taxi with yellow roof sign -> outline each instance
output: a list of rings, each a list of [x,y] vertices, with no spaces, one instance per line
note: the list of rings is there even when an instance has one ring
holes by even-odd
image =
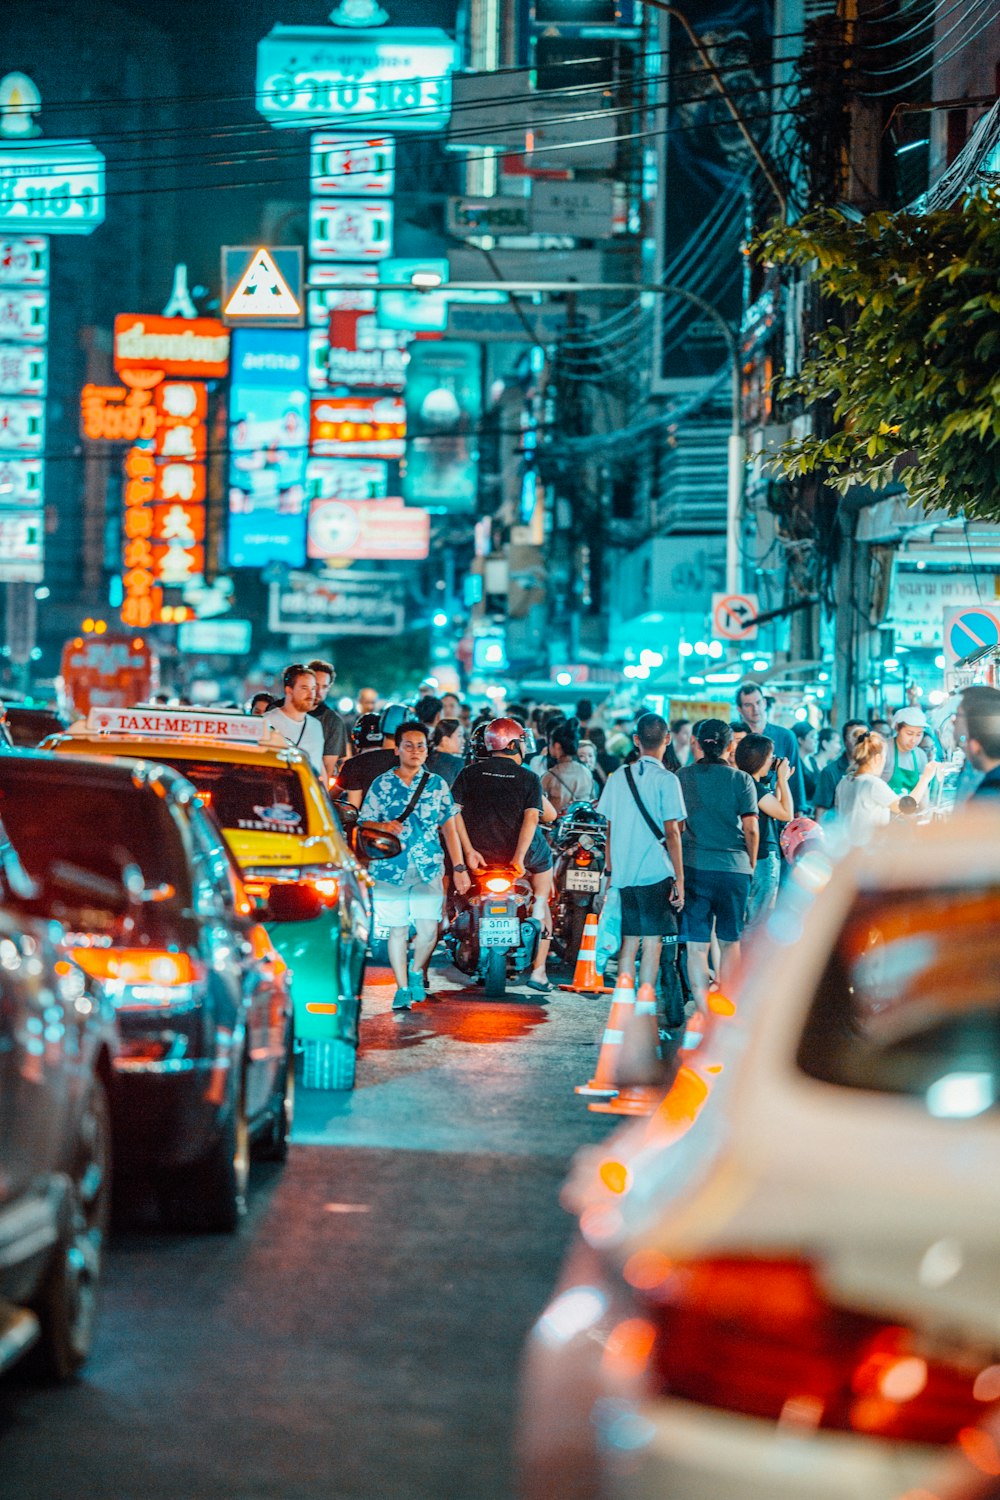
[[[307,758],[260,718],[234,713],[140,705],[128,708],[93,708],[87,718],[45,743],[54,753],[138,757],[173,767],[193,784],[219,824],[241,868],[248,892],[264,903],[274,883],[294,881],[311,884],[322,898],[322,914],[314,920],[267,925],[273,943],[291,970],[296,1044],[303,1054],[303,1086],[341,1090],[354,1086],[362,985],[371,927],[371,880],[347,844],[326,793]],[[395,853],[390,836],[361,830],[357,833],[357,845],[368,859]]]

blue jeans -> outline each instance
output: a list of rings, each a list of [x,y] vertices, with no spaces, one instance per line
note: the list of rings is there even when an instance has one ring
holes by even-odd
[[[758,859],[751,881],[747,902],[744,931],[749,931],[762,924],[767,918],[776,903],[780,876],[780,858],[777,852],[769,852]]]

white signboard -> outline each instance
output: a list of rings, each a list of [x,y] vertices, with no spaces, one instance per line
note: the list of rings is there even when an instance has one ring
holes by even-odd
[[[378,294],[369,291],[342,290],[343,284],[370,283],[374,286],[380,280],[380,268],[373,265],[350,265],[321,264],[310,266],[308,276],[310,287],[308,295],[308,322],[313,327],[327,329],[329,325],[329,314],[335,310],[374,310]]]
[[[309,252],[312,260],[377,261],[389,256],[392,250],[393,208],[391,200],[315,198],[310,203],[310,227]]]
[[[9,457],[0,452],[0,509],[40,505],[43,496],[44,460],[40,457]]]
[[[0,344],[0,396],[45,396],[47,384],[47,353],[45,347],[11,344]]]
[[[486,235],[521,235],[531,232],[529,200],[525,198],[509,197],[476,198],[464,197],[450,197],[447,206],[447,227],[450,233],[462,238]]]
[[[44,286],[48,285],[49,252],[48,237],[40,235],[0,238],[0,286]]]
[[[565,234],[587,239],[605,239],[611,237],[614,208],[614,191],[611,181],[564,182],[541,179],[533,183],[531,203],[531,223],[534,233]]]
[[[0,288],[0,341],[27,341],[39,343],[47,340],[48,326],[48,291],[18,288]]]
[[[366,196],[385,197],[393,194],[395,183],[395,144],[392,137],[365,139],[358,135],[333,135],[321,133],[311,137],[310,186],[312,194],[322,196]]]
[[[447,330],[449,337],[476,342],[549,343],[558,338],[566,329],[566,312],[564,308],[534,305],[523,301],[524,322],[512,306],[479,306],[455,302],[448,305]],[[526,330],[525,323],[531,328],[531,334]]]
[[[0,231],[16,231],[33,227],[45,234],[89,234],[105,220],[104,156],[86,141],[48,141],[21,145],[5,142],[0,149]]]
[[[447,124],[451,106],[451,75],[458,62],[458,45],[438,28],[389,28],[369,31],[327,27],[296,27],[277,25],[257,46],[256,109],[275,127],[341,128],[354,120],[369,132],[383,118],[393,133],[442,130]]]
[[[306,488],[309,499],[340,498],[354,500],[372,500],[386,497],[388,493],[388,463],[380,460],[309,458],[306,472]]]
[[[324,579],[311,574],[292,573],[284,582],[270,585],[268,628],[274,631],[313,633],[326,636],[353,635],[396,635],[403,631],[405,620],[403,581],[401,575],[386,573],[361,573],[345,568],[333,579]]]
[[[41,399],[16,397],[0,397],[0,453],[38,453],[43,449],[45,432],[45,404]]]
[[[44,516],[41,509],[27,510],[0,510],[0,582],[41,582],[43,577],[43,542]]]

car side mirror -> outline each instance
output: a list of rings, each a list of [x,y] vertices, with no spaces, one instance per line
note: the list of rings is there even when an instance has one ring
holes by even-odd
[[[345,834],[349,838],[357,826],[359,817],[359,810],[351,803],[344,801],[338,801],[334,805]]]
[[[358,854],[366,860],[377,860],[395,857],[401,852],[402,846],[398,836],[383,830],[375,829],[371,825],[359,824],[355,831],[355,847]]]
[[[276,882],[271,885],[266,910],[263,914],[264,920],[278,922],[306,922],[316,919],[323,912],[323,901],[318,891],[312,886],[303,882]]]

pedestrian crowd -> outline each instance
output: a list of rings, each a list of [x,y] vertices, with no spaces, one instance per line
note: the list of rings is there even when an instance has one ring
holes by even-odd
[[[282,675],[282,697],[256,693],[248,708],[305,753],[323,780],[365,820],[396,836],[400,853],[379,863],[375,907],[389,934],[389,956],[397,984],[397,1009],[427,998],[426,968],[441,929],[448,890],[462,896],[484,863],[511,863],[530,880],[541,939],[529,986],[546,990],[553,861],[545,828],[587,804],[606,820],[608,888],[617,923],[620,970],[662,987],[664,967],[677,963],[681,982],[673,988],[702,1006],[723,965],[737,957],[742,940],[768,919],[788,861],[833,822],[859,843],[897,816],[912,816],[930,808],[949,762],[921,707],[907,703],[887,717],[848,720],[839,728],[802,719],[788,729],[772,719],[773,704],[757,680],[739,686],[730,717],[692,721],[645,712],[632,725],[621,713],[599,718],[590,699],[581,699],[571,715],[550,705],[511,703],[500,720],[491,704],[477,715],[454,693],[437,694],[428,683],[412,706],[379,703],[375,689],[362,689],[346,719],[327,700],[337,676],[332,663],[319,659],[290,665]],[[981,778],[971,795],[1000,795],[1000,690],[981,686],[966,690],[955,726],[955,741]]]

